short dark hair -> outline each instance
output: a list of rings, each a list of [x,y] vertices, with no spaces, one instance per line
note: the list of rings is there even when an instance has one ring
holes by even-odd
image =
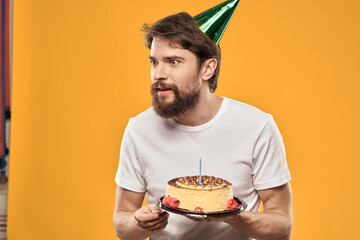
[[[144,40],[146,46],[150,49],[154,37],[158,37],[167,40],[172,44],[177,45],[194,53],[198,59],[199,69],[207,59],[214,58],[217,60],[217,67],[212,77],[208,80],[209,84],[209,88],[211,92],[215,92],[220,71],[221,55],[221,51],[219,45],[217,45],[204,33],[201,30],[193,18],[187,12],[180,12],[180,13],[168,16],[158,21],[152,25],[144,24],[142,30],[146,33]]]

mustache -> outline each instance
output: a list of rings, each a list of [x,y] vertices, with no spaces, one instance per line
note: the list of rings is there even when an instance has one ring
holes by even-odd
[[[162,89],[171,89],[175,95],[176,96],[180,96],[181,94],[177,85],[173,83],[169,84],[168,84],[163,81],[158,81],[151,84],[150,92],[152,96],[155,101],[158,101],[159,95],[158,97],[158,92],[159,88]]]
[[[161,88],[166,89],[170,89],[177,88],[175,84],[166,84],[165,82],[161,81],[156,81],[158,82],[154,82],[151,86],[151,89]]]
[[[181,94],[179,89],[177,85],[173,83],[167,83],[163,81],[158,81],[153,83],[152,83],[151,87],[151,91],[150,91],[152,96],[158,99],[157,92],[159,89],[171,89],[177,97],[178,96]]]

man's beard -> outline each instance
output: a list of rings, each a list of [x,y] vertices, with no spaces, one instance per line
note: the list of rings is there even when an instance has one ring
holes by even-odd
[[[152,102],[153,108],[158,115],[163,118],[171,118],[176,117],[195,107],[195,106],[199,101],[200,91],[200,87],[195,84],[196,88],[192,91],[188,93],[186,92],[181,92],[175,84],[166,84],[162,81],[152,83],[151,88],[151,94],[153,99]],[[174,100],[170,103],[165,103],[166,96],[164,97],[158,95],[158,91],[157,87],[161,86],[164,89],[171,89],[174,95]]]

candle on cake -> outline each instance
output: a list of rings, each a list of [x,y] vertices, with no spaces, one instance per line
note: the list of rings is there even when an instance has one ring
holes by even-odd
[[[200,157],[199,168],[199,180],[198,184],[202,184],[201,177],[201,172],[202,164],[202,160]]]

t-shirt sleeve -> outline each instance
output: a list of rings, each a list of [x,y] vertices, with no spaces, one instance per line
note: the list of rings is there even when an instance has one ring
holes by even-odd
[[[285,149],[282,137],[271,115],[261,132],[256,142],[253,153],[253,171],[252,173],[254,186],[256,190],[261,190],[275,187],[280,186],[290,181],[291,177],[289,172],[285,154]]]
[[[143,177],[143,172],[139,160],[136,149],[136,145],[134,143],[131,128],[131,118],[125,130],[121,145],[120,154],[119,164],[117,172],[115,177],[115,181],[117,185],[126,189],[137,192],[146,192],[146,186],[145,181]]]

